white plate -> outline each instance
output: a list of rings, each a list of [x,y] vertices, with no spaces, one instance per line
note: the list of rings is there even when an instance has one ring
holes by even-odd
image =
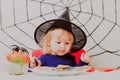
[[[60,76],[73,75],[81,74],[86,73],[86,70],[88,69],[77,70],[73,69],[60,71],[52,70],[44,70],[34,69],[30,69],[33,73],[41,75],[46,75],[53,76],[57,76],[55,75]]]

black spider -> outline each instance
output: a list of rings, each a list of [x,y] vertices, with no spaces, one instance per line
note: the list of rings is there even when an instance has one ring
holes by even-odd
[[[11,49],[14,51],[15,51],[19,52],[17,51],[22,50],[23,53],[25,54],[29,54],[28,50],[22,47],[20,47],[16,45],[11,45]]]

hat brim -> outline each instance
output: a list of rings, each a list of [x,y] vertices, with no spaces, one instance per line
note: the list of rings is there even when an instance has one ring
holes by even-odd
[[[54,20],[50,20],[43,23],[39,25],[36,29],[34,33],[34,38],[37,44],[39,44],[39,42],[42,36],[46,34],[47,30],[50,29],[51,25],[56,22],[58,21],[68,23],[66,24],[71,24],[71,28],[74,36],[75,38],[71,51],[74,52],[75,52],[81,49],[85,46],[87,39],[85,34],[83,30],[79,27],[73,23],[69,21],[58,19],[52,19]]]

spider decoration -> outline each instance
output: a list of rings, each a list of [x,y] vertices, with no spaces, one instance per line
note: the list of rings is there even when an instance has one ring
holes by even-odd
[[[20,47],[16,45],[11,45],[11,50],[13,51],[17,51],[18,53],[20,49],[24,54],[28,54],[29,56],[29,54],[28,50],[22,47]]]

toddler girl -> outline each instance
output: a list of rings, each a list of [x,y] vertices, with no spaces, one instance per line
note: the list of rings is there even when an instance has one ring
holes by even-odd
[[[40,65],[36,65],[36,64],[35,60],[31,61],[30,66],[33,68],[37,66],[44,66],[53,67],[57,67],[59,65],[63,65],[76,66],[87,65],[89,63],[90,59],[88,55],[83,53],[81,54],[80,59],[80,63],[76,63],[75,58],[72,54],[74,52],[76,52],[83,48],[86,42],[86,37],[83,31],[76,25],[70,22],[69,19],[68,9],[67,9],[60,18],[61,19],[50,20],[43,23],[36,29],[35,34],[35,40],[39,45],[42,49],[44,53],[44,54],[40,56],[37,60],[37,64],[39,64]]]

